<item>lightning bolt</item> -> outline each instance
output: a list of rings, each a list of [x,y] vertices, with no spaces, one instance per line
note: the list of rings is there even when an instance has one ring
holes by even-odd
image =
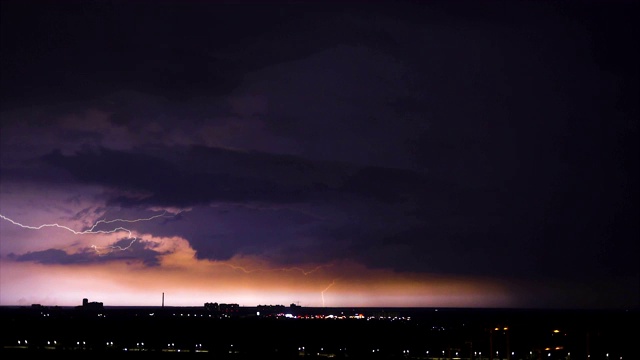
[[[75,230],[67,226],[56,223],[44,224],[36,226],[26,225],[12,219],[4,215],[0,214],[0,218],[22,228],[34,230],[41,230],[45,228],[57,228],[65,230],[75,235],[100,234],[111,234],[121,232],[128,233],[127,238],[131,239],[129,245],[124,247],[120,246],[111,246],[99,247],[95,245],[90,245],[100,256],[105,254],[101,253],[101,249],[111,249],[107,252],[110,253],[117,250],[122,251],[129,249],[139,238],[133,235],[133,231],[124,227],[120,226],[107,230],[95,230],[101,224],[110,224],[119,222],[130,223],[149,221],[162,217],[167,217],[167,211],[147,218],[131,219],[118,219],[106,220],[104,219],[96,221],[90,228],[80,231]],[[181,211],[179,211],[171,216],[177,216]]]
[[[321,294],[323,307],[325,307],[325,304],[324,293],[330,289],[336,283],[334,279],[324,290],[322,290]]]
[[[240,270],[245,273],[262,272],[287,271],[299,271],[306,276],[323,268],[332,266],[333,264],[324,265],[320,265],[310,270],[305,270],[301,268],[297,267],[285,268],[263,269],[259,269],[249,270],[241,266],[234,265],[224,263],[228,266],[235,270]],[[323,308],[325,305],[324,293],[336,283],[335,278],[321,293],[322,303]]]
[[[281,271],[285,272],[292,271],[299,271],[304,275],[308,275],[321,269],[322,268],[332,266],[331,264],[327,265],[320,265],[310,270],[306,270],[302,268],[298,267],[284,268],[262,269],[258,268],[258,269],[249,270],[246,268],[241,266],[230,264],[225,263],[224,265],[228,266],[235,270],[239,270],[245,273],[262,272],[272,272]]]

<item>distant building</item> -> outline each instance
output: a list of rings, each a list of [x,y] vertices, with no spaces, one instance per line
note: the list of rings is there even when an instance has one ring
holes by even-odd
[[[87,298],[84,298],[83,301],[81,308],[86,309],[91,309],[100,310],[104,309],[103,303],[101,302],[89,302]]]
[[[209,311],[212,312],[218,312],[220,311],[220,307],[218,303],[208,303],[208,302],[204,304],[204,308]]]
[[[239,314],[239,304],[211,303],[205,303],[204,306],[207,311],[223,315],[230,316],[234,315],[234,316]]]

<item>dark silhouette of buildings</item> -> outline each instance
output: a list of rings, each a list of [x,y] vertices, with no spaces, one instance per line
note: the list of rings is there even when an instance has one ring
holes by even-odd
[[[87,298],[84,298],[82,304],[82,309],[93,310],[103,310],[104,308],[104,306],[102,302],[89,302]]]
[[[323,308],[275,305],[244,307],[234,304],[207,303],[194,307],[110,307],[84,299],[81,307],[48,307],[36,304],[29,307],[0,307],[0,321],[4,330],[0,342],[0,357],[28,355],[47,356],[63,353],[65,358],[107,353],[111,356],[190,357],[225,359],[312,359],[317,358],[381,359],[548,360],[600,359],[623,360],[637,358],[638,311],[536,310],[498,309],[437,309]]]

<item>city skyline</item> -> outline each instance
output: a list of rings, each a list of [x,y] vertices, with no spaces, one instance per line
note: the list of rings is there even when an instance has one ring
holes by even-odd
[[[212,301],[244,305],[293,303],[315,307],[637,308],[640,301],[638,256],[638,101],[639,95],[637,1],[547,2],[543,1],[311,2],[282,3],[135,1],[50,2],[2,0],[0,11],[0,306],[41,304],[71,306],[84,297],[115,306],[156,305],[162,292],[171,306],[191,306]]]

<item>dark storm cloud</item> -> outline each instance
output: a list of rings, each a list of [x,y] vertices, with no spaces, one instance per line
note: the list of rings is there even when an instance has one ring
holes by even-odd
[[[32,109],[53,103],[22,128],[3,125],[2,181],[36,180],[42,185],[80,182],[105,187],[108,204],[119,206],[136,218],[136,209],[158,206],[194,208],[161,224],[135,223],[131,227],[156,236],[184,236],[201,259],[227,260],[235,255],[259,255],[281,264],[355,259],[370,267],[433,273],[579,281],[604,277],[637,280],[638,226],[638,92],[637,7],[634,3],[471,2],[376,5],[287,5],[199,7],[166,3],[150,8],[140,3],[125,7],[118,2],[96,2],[95,6],[44,5],[35,9],[15,2],[2,4],[2,109],[19,109],[6,121],[20,125]],[[107,120],[94,128],[78,125],[96,118],[87,116],[59,129],[69,114],[83,114],[88,108],[103,111]]]
[[[314,161],[291,155],[272,154],[255,151],[238,151],[200,146],[156,148],[139,151],[117,151],[104,148],[83,150],[71,155],[55,151],[41,158],[44,163],[66,170],[80,181],[102,185],[125,191],[135,191],[147,195],[137,200],[139,205],[188,206],[214,202],[275,203],[294,203],[301,202],[364,199],[386,204],[399,203],[419,204],[428,201],[439,203],[462,195],[456,187],[446,182],[418,172],[401,169],[365,166],[335,162]]]
[[[168,157],[149,154],[109,150],[104,148],[79,152],[73,155],[67,156],[55,151],[43,158],[45,163],[65,169],[83,182],[103,185],[126,191],[138,191],[144,194],[141,199],[112,199],[118,201],[152,205],[185,206],[204,204],[214,201],[239,202],[270,202],[281,203],[306,201],[319,196],[328,188],[331,177],[342,174],[323,173],[322,168],[328,165],[313,163],[290,155],[275,155],[256,152],[242,152],[220,149],[199,147],[181,148],[164,148],[162,154],[172,154]],[[340,166],[336,165],[332,170],[341,171]]]
[[[153,246],[149,247],[150,243],[143,241],[132,241],[132,239],[122,239],[106,248],[98,249],[88,248],[78,252],[71,253],[58,249],[50,249],[39,251],[28,252],[23,254],[8,254],[9,258],[19,262],[33,262],[43,264],[58,264],[67,265],[91,263],[106,263],[120,261],[140,261],[147,266],[158,266],[160,262],[158,258],[161,254],[153,250]],[[108,253],[109,256],[99,256]],[[111,251],[112,247],[118,250]]]
[[[187,148],[162,149],[159,153],[173,155],[160,157],[150,152],[122,152],[102,149],[65,156],[59,153],[48,154],[44,161],[69,171],[80,181],[101,185],[118,191],[112,193],[144,194],[136,198],[114,197],[107,200],[114,205],[133,207],[142,206],[171,206],[184,207],[217,204],[217,209],[183,215],[152,231],[166,236],[179,235],[188,239],[200,259],[227,259],[235,255],[263,255],[284,264],[352,259],[357,259],[372,267],[389,267],[402,271],[465,273],[471,270],[478,274],[499,275],[507,266],[513,274],[552,276],[570,253],[579,249],[583,257],[571,260],[571,266],[562,270],[564,276],[574,277],[588,273],[606,272],[615,275],[634,271],[631,254],[617,254],[617,247],[626,247],[625,233],[634,229],[628,219],[615,217],[631,206],[621,193],[612,197],[614,188],[606,193],[596,192],[572,177],[562,177],[553,184],[533,180],[470,189],[409,170],[369,167],[306,160],[295,156],[236,151],[196,146]],[[323,215],[305,215],[297,211],[302,205]],[[214,230],[205,230],[215,217]]]
[[[73,99],[87,100],[122,89],[132,89],[182,100],[200,96],[204,92],[224,95],[234,88],[247,72],[273,64],[304,56],[343,41],[356,42],[360,38],[343,31],[345,23],[338,13],[354,7],[346,4],[308,4],[301,6],[294,4],[208,4],[185,2],[161,2],[95,1],[90,4],[79,4],[74,2],[18,1],[2,1],[0,34],[5,56],[1,58],[3,71],[2,86],[3,108],[29,105],[33,101],[48,103]]]
[[[475,210],[464,191],[453,185],[410,170],[362,166],[307,160],[299,157],[194,146],[187,148],[161,149],[160,154],[172,153],[170,157],[160,157],[151,153],[114,151],[105,149],[88,150],[72,155],[64,155],[57,152],[47,155],[44,162],[68,171],[81,182],[101,185],[113,190],[112,194],[144,194],[134,198],[114,197],[107,199],[110,204],[122,206],[162,206],[185,207],[212,204],[231,213],[216,220],[214,228],[226,225],[226,231],[202,230],[210,221],[210,215],[199,216],[197,210],[187,215],[181,214],[160,230],[161,234],[186,236],[201,258],[225,259],[237,254],[268,254],[273,259],[285,263],[307,260],[316,261],[360,257],[363,261],[381,266],[401,267],[395,260],[374,255],[370,258],[359,250],[395,238],[399,239],[397,232],[419,232],[428,241],[427,233],[420,230],[427,215],[435,228],[442,227],[441,221],[448,221],[447,227],[453,226],[451,218],[462,209],[468,217]],[[406,250],[421,246],[419,242],[413,242]],[[308,209],[309,214],[301,213],[301,208]],[[189,226],[183,225],[188,217]],[[145,229],[143,223],[136,228]]]

